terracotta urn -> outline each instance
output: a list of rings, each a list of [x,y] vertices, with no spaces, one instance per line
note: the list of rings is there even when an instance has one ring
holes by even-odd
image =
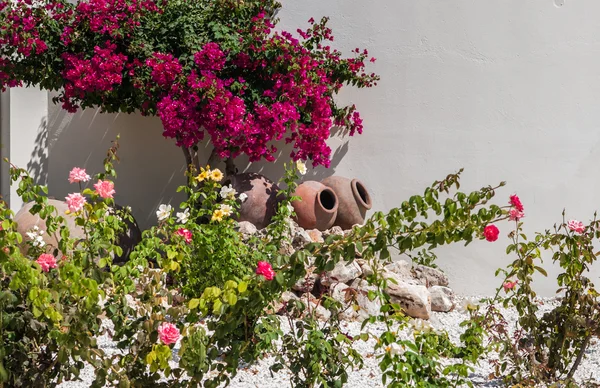
[[[60,230],[58,230],[51,235],[44,233],[47,229],[45,221],[40,218],[38,214],[31,214],[30,211],[35,202],[30,202],[25,204],[14,216],[14,220],[17,224],[17,230],[23,237],[23,242],[21,250],[26,255],[29,245],[26,243],[32,240],[27,234],[36,226],[37,226],[49,252],[58,248],[58,242],[60,235]],[[56,216],[60,215],[64,218],[69,229],[71,238],[78,240],[83,239],[85,235],[83,228],[75,223],[75,216],[72,214],[66,214],[68,207],[66,202],[54,199],[48,199],[48,205],[54,206],[56,210],[53,215]]]
[[[17,224],[17,230],[23,237],[24,242],[21,247],[21,251],[26,255],[29,245],[25,243],[31,240],[27,233],[37,226],[48,249],[48,253],[58,248],[58,241],[60,234],[59,230],[51,235],[44,233],[47,230],[45,221],[40,218],[38,214],[34,215],[29,212],[35,203],[31,202],[24,205],[15,215],[14,220]],[[123,251],[123,255],[113,258],[113,263],[118,264],[126,262],[136,245],[141,241],[142,237],[141,232],[135,220],[132,222],[126,221],[127,228],[124,233],[119,235],[117,241],[117,245],[121,247]],[[68,207],[66,202],[54,199],[48,199],[48,204],[54,206],[56,210],[54,213],[55,216],[59,215],[65,218],[67,226],[69,229],[71,238],[78,240],[85,238],[85,234],[83,228],[75,223],[75,216],[72,214],[66,214]],[[115,205],[116,208],[121,209],[120,205]]]
[[[364,223],[367,211],[371,209],[372,203],[369,193],[366,188],[359,180],[336,176],[331,176],[321,181],[322,184],[332,189],[337,195],[339,202],[338,213],[333,226],[339,226],[344,230],[351,229],[353,225]]]
[[[321,231],[329,229],[335,221],[338,210],[338,199],[334,191],[321,183],[316,181],[306,181],[299,185],[295,191],[294,196],[302,197],[302,200],[293,201],[292,205],[296,214],[296,221],[301,228],[308,229],[317,229]]]
[[[241,203],[240,213],[237,221],[247,221],[253,224],[259,229],[265,228],[270,222],[272,217],[276,214],[279,201],[277,197],[279,190],[278,186],[273,182],[261,174],[255,173],[243,173],[228,177],[224,182],[224,185],[230,185],[237,191],[237,196],[243,193],[247,195],[247,199]]]

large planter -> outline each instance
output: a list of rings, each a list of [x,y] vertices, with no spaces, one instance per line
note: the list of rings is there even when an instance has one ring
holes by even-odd
[[[359,180],[336,176],[331,176],[321,181],[322,184],[332,189],[336,194],[339,201],[339,205],[336,219],[333,226],[339,226],[345,230],[351,229],[353,225],[364,223],[367,211],[371,209],[372,203],[369,193],[363,184]]]
[[[259,229],[265,228],[270,222],[272,217],[276,214],[279,201],[277,197],[279,190],[278,186],[273,182],[261,174],[253,173],[244,173],[228,177],[223,184],[225,185],[231,184],[238,194],[245,193],[248,197],[241,205],[238,221],[247,221],[253,224]]]
[[[14,220],[17,224],[17,230],[23,237],[23,243],[20,250],[26,255],[29,246],[27,243],[30,239],[27,234],[34,226],[38,227],[40,231],[46,231],[46,223],[36,214],[34,215],[29,212],[35,203],[31,202],[24,205],[15,215]],[[117,245],[121,247],[123,251],[122,255],[113,258],[113,263],[118,264],[126,262],[134,248],[142,239],[141,232],[135,220],[132,222],[126,221],[127,230],[118,236]],[[68,209],[66,202],[54,199],[48,199],[48,205],[54,206],[56,210],[54,214],[55,216],[59,215],[65,218],[67,226],[70,232],[70,237],[76,240],[80,240],[85,238],[85,234],[83,228],[75,223],[75,215],[66,213]],[[60,230],[51,235],[47,233],[43,233],[43,239],[49,249],[46,251],[51,252],[58,247],[58,240],[60,237]],[[122,208],[117,205],[116,208]]]
[[[316,181],[306,181],[298,186],[293,196],[302,197],[302,200],[297,200],[292,202],[296,216],[296,220],[299,226],[305,229],[317,229],[322,231],[330,228],[334,223],[338,210],[338,199],[335,192],[321,183]]]

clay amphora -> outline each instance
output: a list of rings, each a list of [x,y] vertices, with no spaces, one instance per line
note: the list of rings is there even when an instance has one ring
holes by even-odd
[[[279,201],[277,197],[279,190],[277,185],[263,175],[255,173],[243,173],[228,177],[225,181],[223,185],[230,185],[237,191],[237,195],[244,193],[247,195],[247,199],[241,204],[238,221],[247,221],[252,223],[259,229],[265,228],[270,222],[272,217],[276,214]]]
[[[330,188],[336,193],[339,201],[338,213],[333,226],[339,226],[344,230],[351,229],[353,225],[364,223],[367,211],[371,209],[372,203],[369,193],[363,184],[359,180],[336,176],[331,176],[321,181],[321,183]]]
[[[334,224],[338,209],[338,199],[334,191],[317,181],[306,181],[298,186],[294,195],[303,199],[291,202],[296,214],[296,220],[299,226],[305,229],[317,229],[322,231],[330,228]]]

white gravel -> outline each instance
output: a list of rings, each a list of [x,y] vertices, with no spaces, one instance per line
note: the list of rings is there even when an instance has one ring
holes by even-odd
[[[289,385],[289,373],[284,370],[272,375],[268,367],[274,362],[274,358],[269,357],[241,369],[238,374],[231,382],[231,387],[239,387],[281,388]],[[350,372],[347,387],[352,388],[375,387],[383,387],[381,380],[381,375],[378,365],[378,359],[373,352],[375,340],[371,339],[367,342],[357,341],[354,346],[364,357],[364,368]],[[453,341],[458,342],[462,331],[459,325],[467,316],[458,309],[448,313],[433,313],[430,322],[435,329],[447,331]],[[581,364],[575,376],[578,380],[589,379],[600,381],[600,343],[596,340],[591,343]],[[470,377],[475,387],[498,387],[503,385],[498,381],[487,380],[492,370],[487,360],[482,360]],[[59,388],[73,388],[88,387],[93,379],[94,371],[92,367],[88,366],[80,374],[82,381],[73,381],[60,384]],[[113,354],[118,351],[113,341],[105,334],[98,339],[99,346],[109,354]],[[361,322],[348,322],[343,324],[343,327],[351,337],[360,334]],[[508,322],[515,322],[518,316],[515,310],[501,310]],[[381,333],[384,329],[383,325],[369,325],[364,329],[375,335]],[[551,308],[555,301],[551,299],[545,299],[540,302],[541,312]],[[111,321],[106,321],[107,328],[112,326]],[[177,352],[179,348],[177,343],[173,351]],[[476,300],[480,299],[475,297],[469,299]],[[175,362],[171,362],[173,366],[176,366]]]

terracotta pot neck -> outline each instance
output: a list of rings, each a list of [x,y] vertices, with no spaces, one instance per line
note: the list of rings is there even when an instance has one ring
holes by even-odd
[[[370,210],[372,206],[372,203],[370,195],[362,183],[356,179],[352,179],[351,184],[352,192],[358,205],[362,207],[367,210]]]

